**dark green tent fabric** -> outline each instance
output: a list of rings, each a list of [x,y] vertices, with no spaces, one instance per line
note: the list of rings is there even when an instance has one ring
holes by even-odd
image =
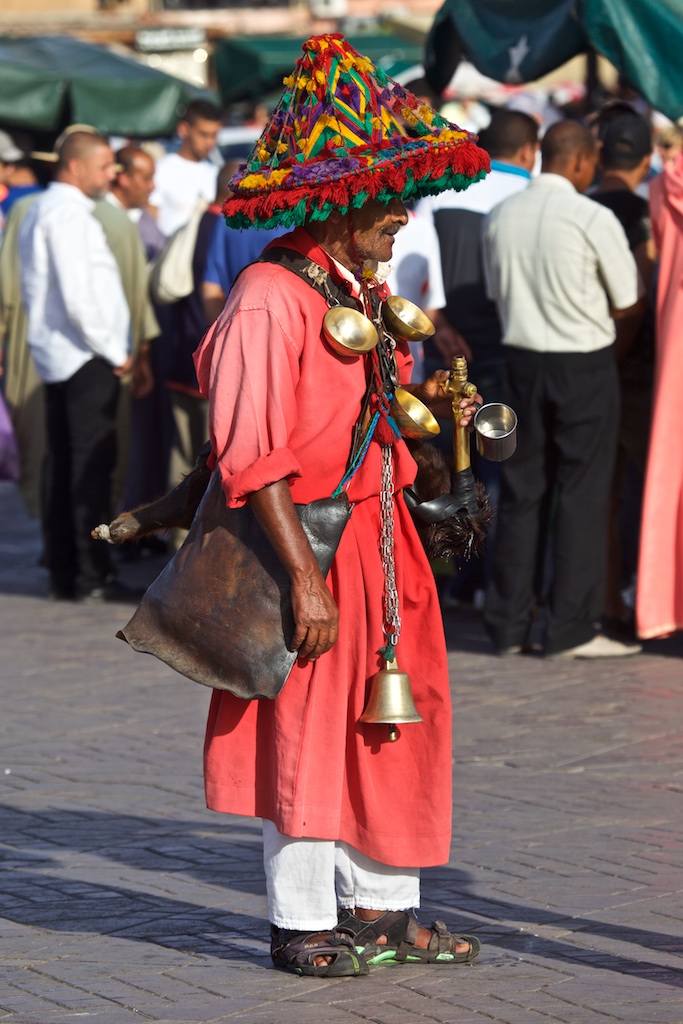
[[[683,0],[591,0],[584,3],[583,23],[586,34],[594,48],[605,55],[625,77],[649,102],[653,107],[675,120],[683,115]]]
[[[180,109],[194,97],[209,94],[173,77],[111,52],[104,47],[63,36],[0,37],[0,124],[42,132],[59,132],[68,122],[89,124],[104,133],[128,136],[163,136],[173,134]]]
[[[268,92],[282,92],[282,79],[293,70],[295,62],[302,54],[303,39],[298,37],[245,36],[224,39],[217,43],[215,51],[216,72],[219,90],[224,103],[261,98]],[[395,34],[387,33],[376,35],[361,35],[348,37],[354,48],[380,66],[392,77],[413,65],[421,65],[423,60],[422,47]]]
[[[674,120],[683,115],[683,0],[446,0],[436,17],[426,42],[425,65],[427,76],[437,90],[441,91],[450,79],[460,59],[465,56],[484,74],[498,81],[512,83],[532,81],[552,71],[574,56],[592,48],[607,57],[629,82],[654,107]]]

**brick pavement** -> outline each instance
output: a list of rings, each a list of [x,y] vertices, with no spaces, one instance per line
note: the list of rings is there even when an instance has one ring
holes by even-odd
[[[257,822],[212,814],[203,807],[200,752],[208,691],[177,676],[153,659],[134,654],[113,636],[127,613],[120,607],[48,603],[35,524],[25,521],[13,487],[0,483],[0,612],[2,705],[0,715],[0,838],[4,859],[0,906],[0,1024],[69,1024],[82,1018],[105,1024],[230,1021],[245,1024],[423,1024],[606,1024],[610,1022],[683,1024],[683,764],[681,758],[683,715],[680,638],[648,644],[645,654],[623,662],[559,664],[532,658],[499,660],[491,656],[478,620],[472,613],[447,616],[455,711],[455,834],[450,864],[424,873],[424,917],[438,916],[483,938],[484,950],[473,967],[381,967],[363,979],[301,979],[270,970]],[[124,569],[124,579],[143,578],[156,568],[149,562]]]

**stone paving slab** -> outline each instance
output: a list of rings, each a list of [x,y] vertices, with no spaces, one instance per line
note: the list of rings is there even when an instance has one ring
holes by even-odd
[[[258,821],[214,815],[203,807],[201,748],[209,691],[179,677],[154,659],[134,654],[114,636],[132,608],[48,602],[37,525],[25,518],[13,486],[0,483],[0,854],[0,1024],[69,1024],[83,1020],[114,1024],[145,1020],[161,1024],[355,1024],[367,1020],[380,1024],[650,1024],[683,1024],[683,720],[682,638],[647,643],[644,655],[622,661],[558,664],[531,657],[493,658],[478,617],[469,611],[446,615],[454,704],[455,837],[449,865],[424,872],[422,915],[480,935],[485,947],[475,965],[452,968],[383,966],[361,979],[301,979],[270,968]],[[121,567],[128,582],[148,582],[164,563],[154,559]]]

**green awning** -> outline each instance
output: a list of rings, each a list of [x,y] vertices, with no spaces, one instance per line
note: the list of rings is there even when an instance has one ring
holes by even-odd
[[[450,80],[460,59],[466,57],[484,74],[498,81],[512,84],[533,81],[554,70],[574,56],[592,49],[604,55],[651,105],[674,120],[683,115],[683,0],[446,0],[436,17],[427,39],[425,61],[426,74],[439,92]]]
[[[86,43],[66,36],[0,37],[0,123],[10,128],[14,126],[40,132],[58,132],[69,123],[87,123],[106,134],[139,137],[170,136],[174,131],[180,109],[195,97],[209,95],[187,83],[128,58],[113,53],[102,46]]]
[[[249,99],[256,100],[271,92],[282,92],[282,78],[291,73],[297,60],[302,54],[302,45],[305,40],[300,37],[245,36],[223,39],[215,45],[215,61],[218,86],[223,102],[227,104]],[[368,57],[392,77],[414,65],[422,65],[423,51],[421,46],[393,33],[352,36],[348,39],[358,52]]]

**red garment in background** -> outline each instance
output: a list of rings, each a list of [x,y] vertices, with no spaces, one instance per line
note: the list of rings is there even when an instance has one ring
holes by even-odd
[[[681,428],[681,396],[683,385],[683,155],[679,154],[650,184],[650,203],[653,232],[659,259],[657,292],[656,355],[653,413],[643,506],[637,585],[636,617],[638,635],[644,638],[666,635],[683,628],[683,432]]]

